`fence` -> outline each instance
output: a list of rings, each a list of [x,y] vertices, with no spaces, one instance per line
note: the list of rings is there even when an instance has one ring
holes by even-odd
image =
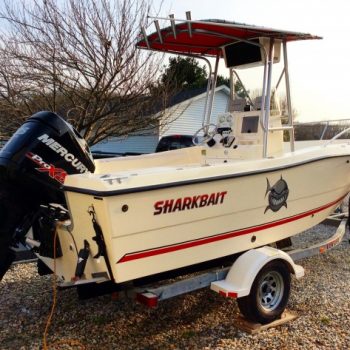
[[[307,140],[325,140],[330,139],[337,134],[343,130],[350,127],[350,119],[342,119],[340,120],[334,120],[313,122],[303,123],[295,123],[295,136],[296,140],[300,141]],[[344,138],[348,138],[349,136],[347,133]]]

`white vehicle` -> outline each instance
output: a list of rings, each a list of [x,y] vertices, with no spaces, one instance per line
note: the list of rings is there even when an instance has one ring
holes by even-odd
[[[237,297],[242,313],[252,320],[266,323],[280,316],[288,300],[291,271],[300,278],[304,271],[285,253],[267,246],[277,241],[277,247],[284,246],[290,237],[321,222],[339,205],[350,189],[350,144],[329,142],[319,146],[295,150],[287,55],[287,42],[320,38],[307,34],[252,26],[216,20],[192,21],[188,13],[188,20],[179,21],[170,16],[170,27],[159,29],[158,18],[154,20],[156,31],[148,36],[143,28],[144,35],[137,44],[139,48],[202,58],[210,64],[208,57],[216,58],[214,71],[211,70],[202,130],[205,135],[201,144],[193,147],[159,153],[129,157],[92,160],[84,141],[56,114],[45,112],[36,114],[20,128],[0,153],[3,177],[3,198],[10,198],[3,210],[20,203],[15,210],[16,218],[3,219],[0,238],[3,252],[0,270],[4,274],[11,261],[10,241],[14,233],[23,238],[29,226],[33,226],[28,242],[33,246],[41,263],[55,271],[63,286],[109,281],[122,289],[126,282],[139,281],[151,275],[156,279],[173,272],[182,272],[212,266],[230,265],[237,261],[225,280],[212,285],[213,290]],[[232,78],[238,75],[237,70],[263,65],[262,97],[253,102],[248,96],[242,102],[232,93],[231,109],[219,116],[216,125],[209,124],[219,62],[223,58]],[[274,93],[284,77],[287,99],[287,120],[274,102]],[[283,60],[284,66],[276,87],[272,86],[273,64]],[[283,131],[290,133],[290,151],[283,152]],[[52,201],[61,204],[53,208]]]

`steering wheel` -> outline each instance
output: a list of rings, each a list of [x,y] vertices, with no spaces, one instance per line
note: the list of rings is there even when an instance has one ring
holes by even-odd
[[[203,144],[208,142],[213,139],[213,138],[217,133],[217,127],[215,124],[211,123],[203,125],[200,129],[199,129],[196,131],[192,138],[192,140],[193,144],[197,146],[199,145],[203,145]],[[201,141],[198,141],[198,134],[202,132],[202,131],[205,133]],[[210,126],[211,127],[213,127],[213,130],[209,131]]]

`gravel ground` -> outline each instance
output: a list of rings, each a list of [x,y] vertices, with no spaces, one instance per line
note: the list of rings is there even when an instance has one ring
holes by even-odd
[[[58,303],[49,333],[49,343],[59,340],[73,339],[78,340],[88,349],[286,349],[350,349],[350,302],[349,298],[350,282],[350,251],[346,240],[341,245],[324,255],[306,259],[300,262],[304,266],[306,274],[304,278],[298,281],[293,279],[291,296],[288,308],[299,316],[296,320],[274,329],[267,330],[255,335],[249,335],[237,329],[232,323],[239,313],[235,300],[226,299],[207,289],[162,302],[157,309],[148,309],[143,306],[124,299],[115,301],[109,296],[105,296],[83,301],[78,300],[75,289],[58,291]],[[42,337],[52,301],[52,285],[50,276],[39,277],[36,273],[34,263],[13,266],[0,284],[0,349],[42,349]],[[326,237],[330,231],[329,227],[320,225],[307,233],[295,238],[295,242],[301,247],[307,237],[313,240],[318,236]],[[66,346],[59,349],[77,349],[77,347]]]

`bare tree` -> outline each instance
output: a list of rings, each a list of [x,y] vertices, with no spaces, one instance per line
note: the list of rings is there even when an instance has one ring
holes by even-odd
[[[168,97],[165,92],[152,87],[157,76],[156,72],[159,67],[161,58],[156,58],[149,52],[137,50],[135,45],[141,26],[145,24],[146,19],[152,0],[60,0],[21,0],[13,1],[7,0],[0,15],[3,21],[8,21],[3,27],[0,39],[0,120],[2,132],[12,132],[25,118],[39,110],[51,110],[64,116],[80,131],[90,144],[94,144],[111,135],[126,135],[140,129],[156,124],[161,115],[152,113],[160,108]]]

